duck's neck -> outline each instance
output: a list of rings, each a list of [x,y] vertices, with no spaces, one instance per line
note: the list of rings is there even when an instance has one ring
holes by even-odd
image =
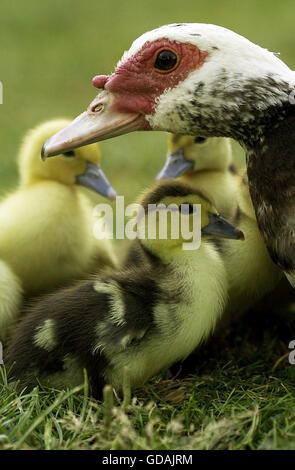
[[[243,143],[246,148],[247,165],[249,180],[249,187],[259,227],[263,235],[271,255],[275,262],[286,271],[290,270],[293,265],[291,259],[295,257],[290,252],[292,241],[292,233],[295,229],[295,147],[295,106],[288,101],[279,108],[270,108],[269,112],[265,117],[265,121],[259,125],[259,133],[245,138]]]

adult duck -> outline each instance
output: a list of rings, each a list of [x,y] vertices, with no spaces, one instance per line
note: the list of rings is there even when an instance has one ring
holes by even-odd
[[[95,87],[104,89],[91,104],[88,109],[69,126],[47,141],[43,149],[43,156],[50,156],[88,143],[105,139],[136,130],[158,130],[191,135],[232,137],[241,143],[246,152],[250,191],[259,227],[271,257],[286,274],[291,284],[295,287],[295,184],[294,180],[295,164],[295,73],[274,54],[227,29],[216,25],[180,23],[161,27],[140,36],[124,54],[112,76],[96,76],[93,81]]]

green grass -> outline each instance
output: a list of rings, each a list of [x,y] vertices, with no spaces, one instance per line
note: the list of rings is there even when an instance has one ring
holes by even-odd
[[[280,316],[270,312],[255,311],[248,320],[247,326],[239,324],[224,332],[221,337],[213,339],[183,366],[183,371],[177,365],[171,370],[175,377],[157,377],[142,389],[135,390],[130,403],[127,392],[125,402],[116,396],[113,403],[110,393],[103,404],[89,398],[87,382],[78,390],[59,392],[47,389],[35,390],[29,394],[24,391],[20,393],[10,389],[6,385],[0,386],[0,449],[180,449],[295,449],[295,366],[291,366],[286,358],[278,364],[277,360],[288,353],[288,341],[295,336],[295,322],[286,315]],[[254,316],[259,315],[259,322]],[[4,369],[2,373],[5,382]]]
[[[295,338],[295,332],[288,316],[270,314],[260,321],[261,311],[255,311],[251,318],[201,349],[192,368],[174,379],[156,378],[141,390],[135,392],[132,403],[123,411],[119,399],[115,399],[113,410],[89,399],[87,389],[62,394],[51,390],[35,390],[31,393],[18,393],[4,385],[0,387],[0,449],[66,449],[111,448],[180,449],[185,448],[210,449],[295,449],[295,371],[286,358],[274,369],[277,360],[288,352],[288,342]],[[4,194],[17,183],[16,156],[22,136],[31,127],[46,119],[63,116],[73,117],[82,111],[95,95],[90,79],[97,73],[110,73],[123,52],[139,34],[164,23],[184,21],[210,22],[226,26],[271,50],[281,52],[281,58],[295,68],[294,0],[279,2],[275,0],[226,0],[146,1],[130,0],[126,2],[110,0],[53,0],[41,3],[36,0],[21,2],[1,0],[0,13],[0,43],[2,47],[0,76],[4,89],[4,104],[0,106],[0,149],[1,153],[0,194]],[[102,143],[104,169],[119,194],[124,194],[128,203],[135,200],[139,192],[152,182],[163,162],[165,151],[165,136],[161,133],[136,133]],[[235,157],[241,161],[242,150],[235,144]],[[110,410],[114,415],[108,424]]]

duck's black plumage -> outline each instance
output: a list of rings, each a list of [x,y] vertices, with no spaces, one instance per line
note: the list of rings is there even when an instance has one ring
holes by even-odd
[[[287,273],[292,272],[295,267],[295,181],[294,177],[295,173],[295,107],[287,103],[276,116],[276,122],[270,127],[265,127],[262,135],[247,149],[247,165],[249,180],[249,187],[259,227],[263,235],[272,259]]]

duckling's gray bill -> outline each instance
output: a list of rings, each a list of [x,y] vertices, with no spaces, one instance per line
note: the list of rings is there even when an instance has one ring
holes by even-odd
[[[77,176],[76,183],[86,187],[112,200],[116,199],[116,192],[111,185],[105,175],[100,166],[94,164],[90,162],[87,162],[86,171],[82,174]]]
[[[167,179],[171,179],[176,178],[184,174],[193,169],[194,165],[192,161],[186,159],[184,155],[183,149],[181,149],[176,152],[172,153],[168,156],[165,164],[161,171],[158,174],[156,180]]]
[[[238,229],[228,222],[228,221],[218,214],[209,214],[209,223],[206,227],[202,228],[202,234],[212,235],[213,236],[231,239],[244,240],[245,238],[243,232]]]

